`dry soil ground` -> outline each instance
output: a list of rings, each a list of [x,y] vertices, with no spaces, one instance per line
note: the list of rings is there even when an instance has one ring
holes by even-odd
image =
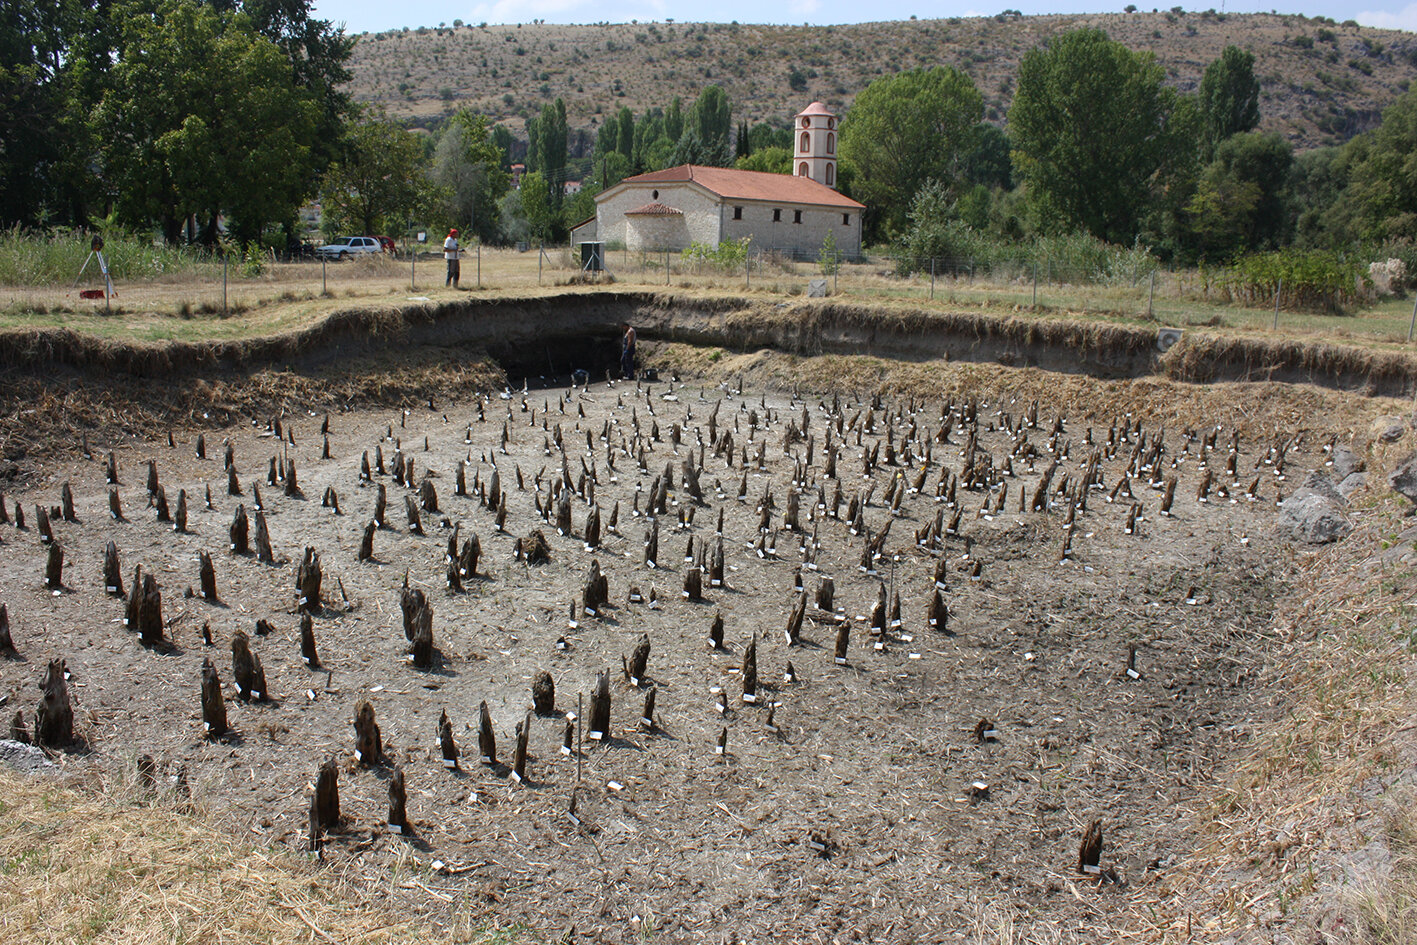
[[[1088,401],[1029,404],[1000,395],[977,401],[977,427],[964,421],[969,404],[927,395],[872,402],[715,387],[599,383],[394,410],[355,411],[329,417],[329,460],[322,460],[321,415],[291,411],[277,440],[264,420],[227,430],[244,494],[228,496],[221,433],[206,430],[206,460],[195,457],[196,429],[92,445],[92,458],[48,462],[5,507],[24,506],[27,528],[0,524],[0,581],[21,658],[0,662],[0,696],[31,717],[46,660],[67,659],[83,747],[63,757],[70,770],[126,770],[148,753],[169,781],[180,773],[222,819],[271,843],[304,848],[313,775],[323,759],[338,758],[345,828],[330,838],[327,855],[415,910],[522,926],[552,940],[574,925],[576,940],[974,941],[1005,920],[1077,937],[1104,924],[1122,890],[1159,882],[1183,844],[1196,787],[1236,755],[1253,725],[1272,709],[1251,684],[1271,645],[1269,615],[1289,573],[1288,544],[1274,535],[1275,499],[1325,461],[1319,434],[1239,442],[1238,482],[1225,473],[1230,428],[1203,450],[1214,417],[1163,430],[1144,417],[1091,415]],[[514,726],[526,719],[536,671],[554,676],[558,710],[574,710],[602,669],[612,674],[612,738],[563,756],[561,718],[531,717],[528,782],[509,778]],[[136,564],[158,576],[170,645],[147,649],[123,625],[124,602],[103,590],[103,546],[114,541],[129,583]],[[536,515],[561,471],[558,428],[573,482],[587,469],[606,521],[618,503],[618,531],[589,553],[580,538],[590,505],[576,497],[570,537]],[[404,523],[404,489],[385,474],[359,485],[360,456],[411,459],[416,483],[431,475],[440,509],[415,536]],[[1019,511],[1055,455],[1062,461],[1053,481],[1076,485],[1095,449],[1103,477],[1072,524],[1071,556],[1061,561],[1067,500],[1052,490],[1047,512]],[[1125,531],[1131,500],[1106,501],[1139,445],[1163,442],[1160,474],[1179,479],[1169,517],[1143,471],[1130,484],[1144,511],[1133,535]],[[409,666],[398,600],[404,578],[430,596],[439,662],[431,672]],[[320,669],[301,663],[294,569],[309,545],[324,562],[324,603],[314,619]],[[784,639],[799,568],[809,603],[826,577],[851,628],[846,665],[834,661],[835,621],[809,611],[798,647]],[[79,521],[53,524],[67,561],[62,593],[45,590],[36,507],[59,504],[61,483],[71,482]],[[252,510],[258,484],[278,563],[228,554],[228,527],[238,503]],[[712,549],[721,510],[728,586],[684,600],[685,544]],[[271,701],[246,705],[235,698],[229,643],[238,629],[248,633],[268,675]],[[976,464],[1012,465],[993,491],[958,487],[956,505],[934,496],[943,471],[959,476],[970,428],[977,431]],[[480,538],[484,562],[461,594],[445,584],[446,520]],[[211,741],[202,734],[198,681],[204,657],[221,673],[234,735]],[[354,705],[367,698],[376,711],[388,760],[368,768],[352,758]],[[655,569],[643,555],[651,481],[669,464],[674,476]],[[453,495],[458,462],[466,460],[469,489],[498,470],[508,509],[504,534],[475,498]],[[611,605],[598,617],[566,618],[594,558],[608,576]],[[156,521],[144,487],[151,459],[171,505],[187,490],[188,534]],[[412,838],[385,828],[386,786],[396,765],[407,777]],[[875,648],[867,619],[882,585],[901,600],[902,623]],[[858,495],[870,536],[890,528],[872,575],[859,568],[865,536],[851,534],[845,505]],[[1078,873],[1079,836],[1101,819],[1105,881]],[[380,484],[388,490],[388,525],[375,536],[373,562],[355,559]],[[550,538],[551,562],[529,566],[512,558],[513,541],[539,527]],[[483,699],[491,709],[502,767],[479,763],[476,722]],[[949,633],[925,625],[937,562],[944,561]],[[444,769],[435,727],[446,710],[464,755],[460,772]],[[619,670],[642,633],[652,641],[647,677],[636,690]],[[200,550],[215,556],[219,604],[192,597]],[[303,497],[288,497],[266,480],[273,456],[293,459]],[[763,699],[742,701],[744,647],[755,638]],[[781,527],[796,462],[804,489],[799,533]],[[110,518],[103,460],[113,447],[125,520]],[[759,557],[759,503],[770,492],[776,556]],[[893,479],[912,487],[923,463],[925,488],[892,511],[883,500]],[[960,512],[958,531],[924,548],[916,531]],[[689,499],[680,464],[698,461],[703,440],[702,505]],[[717,409],[717,431],[733,435],[732,462],[715,452],[706,427]],[[1197,485],[1207,469],[1231,494],[1197,501]],[[657,689],[654,729],[639,726],[646,686]],[[843,494],[840,519],[817,508],[818,491]],[[706,641],[716,612],[726,624],[722,651]],[[824,475],[829,429],[839,478]],[[880,448],[881,465],[864,475],[862,453]],[[321,506],[326,487],[336,489],[342,515]],[[659,604],[630,602],[631,586]],[[803,561],[814,535],[816,571]],[[1133,644],[1139,679],[1125,672]],[[1003,511],[984,514],[1004,489]]]

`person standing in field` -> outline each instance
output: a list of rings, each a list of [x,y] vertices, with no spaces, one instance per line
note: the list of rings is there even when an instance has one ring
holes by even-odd
[[[444,254],[447,265],[447,275],[445,286],[450,285],[456,289],[460,278],[460,251],[458,239],[458,232],[457,228],[452,228],[443,244]]]
[[[636,343],[636,331],[630,324],[623,323],[624,332],[622,343],[621,370],[625,379],[633,379]]]

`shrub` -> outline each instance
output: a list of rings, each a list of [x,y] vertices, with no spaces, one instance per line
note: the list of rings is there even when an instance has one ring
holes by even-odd
[[[742,267],[746,259],[750,238],[744,237],[738,240],[722,240],[717,246],[695,241],[680,254],[685,263],[693,264],[698,272],[707,267],[713,268],[726,272],[730,272]]]
[[[1242,257],[1215,281],[1236,301],[1253,306],[1272,304],[1278,291],[1280,307],[1291,311],[1316,311],[1339,313],[1346,307],[1362,299],[1372,289],[1372,280],[1365,263],[1329,251],[1290,249]]]

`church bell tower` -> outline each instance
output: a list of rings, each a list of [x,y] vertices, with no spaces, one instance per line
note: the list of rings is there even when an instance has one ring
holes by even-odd
[[[809,178],[834,189],[836,185],[837,143],[837,118],[820,102],[814,102],[795,116],[793,173],[797,176]]]

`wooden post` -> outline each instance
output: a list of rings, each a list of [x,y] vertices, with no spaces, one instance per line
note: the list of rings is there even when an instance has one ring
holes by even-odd
[[[1149,320],[1153,315],[1153,308],[1155,281],[1155,271],[1153,270],[1150,275],[1148,298],[1147,316]]]
[[[229,254],[223,252],[223,315],[228,315],[228,266]]]
[[[327,265],[327,261],[322,255],[321,259],[322,273],[322,296],[327,295],[327,274],[326,269]]]
[[[416,291],[416,267],[417,245],[415,244],[412,249],[410,257],[411,265],[411,290]]]
[[[1414,334],[1414,329],[1417,329],[1417,297],[1414,297],[1414,303],[1412,319],[1409,325],[1409,329],[1407,339],[1409,343],[1413,340]]]
[[[477,285],[478,289],[482,289],[481,278],[481,273],[480,250],[481,246],[479,238],[476,246],[477,256]]]
[[[1038,276],[1036,261],[1033,266],[1032,308],[1037,309],[1037,304]]]
[[[930,300],[933,300],[935,289],[936,265],[936,261],[932,256],[931,261],[931,278],[929,296]]]
[[[1280,298],[1282,293],[1282,279],[1278,281],[1274,303],[1273,331],[1277,332],[1278,326],[1280,302]]]
[[[670,286],[670,269],[669,254],[666,248],[664,255],[664,260],[666,279],[666,286]]]
[[[540,285],[542,281],[543,253],[542,245],[539,241],[538,246],[538,284]]]

